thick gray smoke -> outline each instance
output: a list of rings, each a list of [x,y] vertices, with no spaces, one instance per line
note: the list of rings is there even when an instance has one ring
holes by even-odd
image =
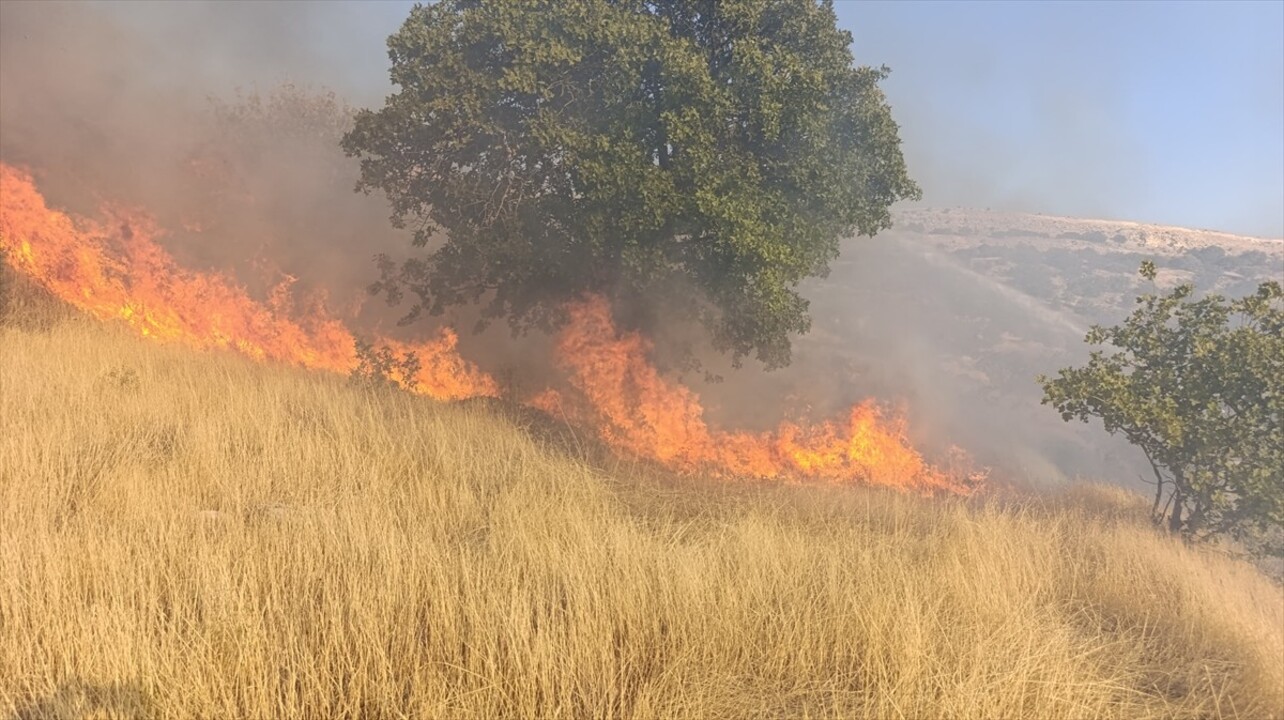
[[[30,169],[52,203],[89,214],[103,201],[136,205],[155,215],[170,235],[168,245],[186,264],[235,270],[249,282],[251,265],[269,258],[276,270],[299,276],[305,285],[360,288],[370,281],[372,254],[405,248],[406,240],[390,228],[383,198],[355,195],[356,162],[343,156],[336,143],[349,124],[349,98],[378,101],[381,37],[369,47],[366,82],[358,82],[347,64],[321,40],[327,38],[344,48],[339,36],[361,26],[355,6],[328,3],[112,4],[13,3],[0,4],[0,160]]]
[[[156,2],[73,3],[0,2],[0,160],[29,169],[51,205],[92,216],[104,202],[138,206],[155,216],[167,233],[162,242],[186,267],[232,273],[260,298],[286,274],[297,279],[295,292],[305,300],[318,293],[361,333],[426,338],[435,327],[431,319],[403,329],[396,322],[408,308],[390,308],[364,291],[378,276],[375,254],[403,257],[412,252],[409,233],[392,228],[385,198],[353,192],[360,167],[337,146],[354,107],[378,106],[389,91],[385,39],[403,20],[410,3],[282,2],[278,3]],[[512,369],[549,354],[531,346],[546,342],[542,337],[515,343],[500,326],[483,336],[468,335],[477,314],[465,308],[440,320],[462,329],[462,351],[489,371],[518,383]]]

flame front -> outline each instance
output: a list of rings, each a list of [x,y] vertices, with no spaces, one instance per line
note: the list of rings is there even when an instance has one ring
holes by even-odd
[[[260,361],[276,361],[311,369],[349,373],[359,364],[354,338],[343,323],[319,309],[297,320],[285,313],[284,285],[268,304],[258,302],[226,277],[182,269],[154,239],[162,233],[153,220],[143,213],[108,207],[103,221],[92,221],[49,209],[29,174],[0,163],[0,245],[10,253],[17,270],[32,278],[59,298],[97,318],[121,320],[144,336],[183,343],[192,347],[230,349]],[[415,344],[385,341],[397,353],[413,352],[420,360],[419,372],[404,384],[413,392],[444,400],[499,394],[496,382],[457,354],[455,332],[444,327],[435,340]]]
[[[568,400],[550,388],[527,403],[596,429],[603,441],[619,451],[659,463],[675,471],[733,478],[774,478],[874,485],[926,492],[968,493],[980,477],[944,472],[927,463],[907,441],[904,420],[887,417],[872,400],[855,405],[844,419],[808,425],[786,422],[770,433],[716,431],[707,425],[698,396],[690,389],[664,378],[648,360],[651,344],[637,332],[619,333],[605,298],[591,296],[567,306],[568,320],[557,341],[557,361],[568,373],[573,392]],[[90,221],[50,209],[28,174],[0,162],[0,247],[6,250],[14,267],[66,302],[98,318],[120,320],[144,336],[182,343],[198,349],[230,349],[259,361],[275,361],[311,369],[350,374],[360,363],[354,337],[344,324],[319,307],[301,315],[291,311],[288,277],[266,303],[258,302],[225,276],[183,269],[154,239],[162,232],[147,214],[108,207],[102,221]],[[419,343],[379,340],[398,356],[413,352],[420,362],[415,377],[400,381],[411,391],[445,401],[500,394],[495,380],[458,354],[456,333],[443,327],[435,340]]]
[[[805,479],[884,486],[921,491],[966,494],[981,476],[957,477],[931,466],[908,444],[903,420],[887,418],[873,401],[866,401],[851,408],[845,419],[806,426],[788,421],[770,433],[727,432],[713,430],[705,423],[699,397],[689,389],[667,380],[647,361],[651,344],[639,333],[620,333],[614,325],[605,299],[593,295],[569,307],[570,321],[558,339],[558,360],[570,373],[571,383],[587,402],[563,402],[559,395],[544,393],[535,404],[595,423],[603,440],[612,446],[679,470],[737,477]]]

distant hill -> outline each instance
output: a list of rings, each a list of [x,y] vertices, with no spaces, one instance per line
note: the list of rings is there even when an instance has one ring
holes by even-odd
[[[971,210],[914,210],[901,213],[891,236],[903,242],[944,253],[964,266],[999,281],[1045,304],[1049,308],[1089,322],[1113,322],[1129,309],[1135,292],[1143,288],[1135,273],[1141,260],[1153,259],[1160,268],[1159,284],[1165,287],[1190,280],[1203,290],[1238,296],[1252,291],[1263,280],[1284,278],[1284,239],[1254,238],[1213,231],[1138,223]]]

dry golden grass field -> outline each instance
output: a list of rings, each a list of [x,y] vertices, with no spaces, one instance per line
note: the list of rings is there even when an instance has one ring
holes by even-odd
[[[1093,484],[1053,498],[940,500],[859,489],[747,485],[669,478],[630,462],[595,459],[535,436],[494,406],[442,404],[348,381],[146,342],[111,327],[72,317],[12,322],[0,328],[0,716],[22,718],[509,718],[823,718],[1000,718],[1284,717],[1284,592],[1246,564],[1182,545],[1151,530],[1141,498]]]

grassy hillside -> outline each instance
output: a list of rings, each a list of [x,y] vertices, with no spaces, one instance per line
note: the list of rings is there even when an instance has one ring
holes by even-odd
[[[588,463],[561,445],[544,442],[487,406],[446,406],[351,382],[151,344],[79,319],[14,323],[0,327],[0,715],[21,717],[879,717],[1284,717],[1284,594],[1249,566],[1186,548],[1146,528],[1138,498],[1097,486],[1057,499],[941,501],[856,489],[735,485],[665,478],[628,462]]]

